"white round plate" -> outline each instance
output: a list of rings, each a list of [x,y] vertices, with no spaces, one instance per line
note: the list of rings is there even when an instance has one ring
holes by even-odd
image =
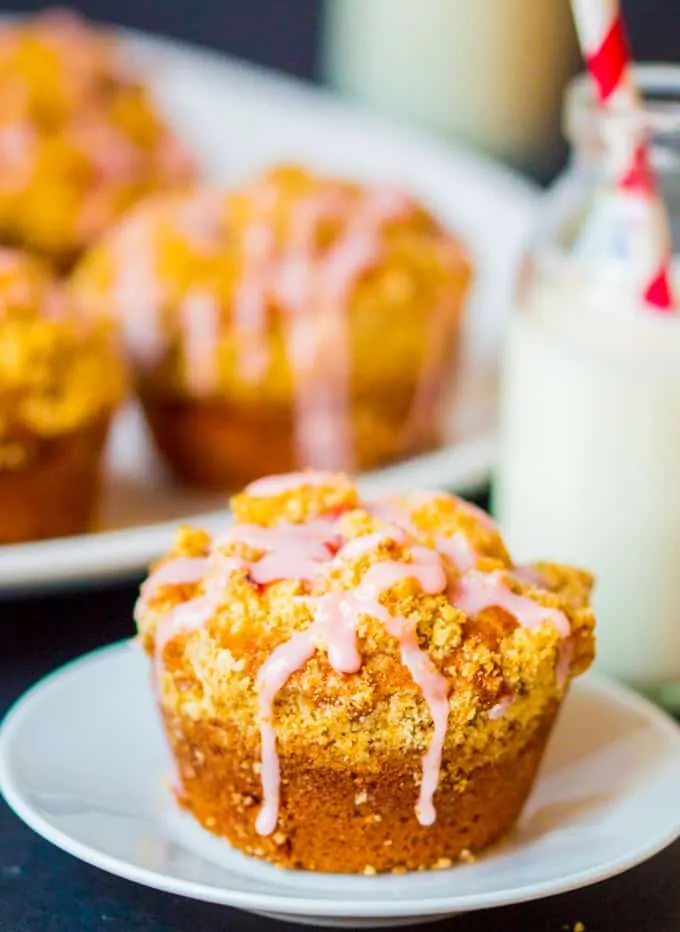
[[[680,728],[653,706],[624,689],[588,677],[574,686],[559,721],[537,785],[513,836],[478,861],[448,870],[393,876],[363,877],[283,871],[243,856],[177,813],[162,785],[170,764],[150,690],[148,662],[137,645],[129,642],[100,650],[61,669],[33,688],[10,712],[0,732],[0,788],[10,806],[29,826],[60,848],[109,872],[164,891],[316,925],[394,925],[549,896],[600,881],[640,863],[671,843],[680,833]]]
[[[377,119],[312,86],[175,42],[124,33],[125,47],[153,87],[168,116],[196,151],[207,176],[229,182],[278,159],[294,159],[352,176],[398,182],[410,188],[465,239],[473,254],[477,275],[467,334],[467,363],[459,397],[451,413],[451,442],[444,450],[374,474],[370,481],[467,490],[486,481],[493,463],[496,364],[503,317],[520,252],[534,220],[538,192],[525,180],[492,162]],[[0,547],[0,594],[134,575],[162,553],[177,519],[194,520],[222,506],[223,497],[187,493],[169,483],[154,461],[135,410],[126,412],[116,427],[109,454],[105,498],[100,532],[64,540]]]

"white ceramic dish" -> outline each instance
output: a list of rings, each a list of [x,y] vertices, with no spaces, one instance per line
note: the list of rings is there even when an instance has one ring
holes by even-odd
[[[32,689],[10,712],[0,732],[0,787],[8,803],[29,826],[62,849],[109,872],[164,891],[315,925],[377,926],[398,925],[548,896],[606,879],[649,858],[680,835],[680,728],[653,706],[624,689],[588,677],[573,688],[557,726],[537,785],[513,837],[477,862],[450,870],[394,876],[358,877],[282,871],[240,855],[177,813],[162,785],[170,766],[150,690],[148,663],[137,644],[126,643],[101,650],[63,668]]]
[[[458,400],[451,413],[451,443],[444,450],[374,474],[370,481],[469,490],[487,480],[493,460],[496,364],[504,311],[512,286],[516,264],[534,218],[537,192],[528,182],[489,161],[382,122],[311,86],[167,40],[125,34],[126,49],[154,88],[170,120],[179,127],[200,158],[207,176],[230,181],[279,159],[296,159],[352,176],[397,181],[415,192],[464,237],[471,249],[478,273],[467,336],[467,365]],[[176,519],[199,515],[209,525],[224,497],[188,493],[169,484],[152,456],[139,418],[132,409],[119,420],[110,449],[101,532],[67,539],[0,548],[0,594],[137,574],[165,548]]]

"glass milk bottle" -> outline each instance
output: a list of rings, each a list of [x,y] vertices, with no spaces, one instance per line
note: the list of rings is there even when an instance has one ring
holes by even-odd
[[[513,554],[520,561],[542,556],[587,567],[595,573],[599,668],[644,691],[671,708],[680,709],[680,313],[664,314],[650,309],[640,297],[639,259],[643,243],[636,235],[640,203],[625,197],[613,185],[604,143],[612,131],[611,120],[630,121],[630,115],[606,116],[592,103],[589,85],[580,78],[568,93],[564,124],[573,147],[572,163],[546,200],[544,222],[520,278],[517,302],[507,333],[502,395],[500,456],[494,506]],[[680,68],[650,66],[637,69],[645,95],[644,122],[674,234],[676,257],[680,219]]]
[[[542,175],[560,153],[559,114],[562,95],[567,82],[578,70],[580,59],[568,0],[324,0],[323,70],[330,83],[386,112],[409,119]]]

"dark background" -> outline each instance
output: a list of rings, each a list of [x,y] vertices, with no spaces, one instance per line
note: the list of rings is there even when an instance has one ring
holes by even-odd
[[[47,844],[24,827],[0,800],[0,932],[237,932],[283,932],[290,927],[226,909],[192,902],[136,886],[90,868]],[[316,52],[320,13],[320,0],[83,0],[72,4],[94,18],[172,35],[310,78],[316,74]],[[38,677],[78,654],[132,634],[131,609],[137,590],[135,584],[37,599],[0,602],[0,720],[11,702]],[[610,882],[564,896],[489,913],[463,916],[430,928],[458,932],[559,932],[583,921],[588,932],[680,932],[680,842],[647,864]],[[680,61],[680,0],[623,0],[635,55],[638,59]],[[43,4],[16,0],[4,8],[28,13]]]
[[[95,18],[171,35],[220,49],[307,77],[313,77],[316,72],[316,39],[320,17],[321,0],[190,0],[75,0],[70,5]],[[680,0],[623,0],[623,6],[630,31],[635,58],[651,60],[680,61]],[[41,8],[45,4],[29,0],[2,3],[3,8],[24,12]]]

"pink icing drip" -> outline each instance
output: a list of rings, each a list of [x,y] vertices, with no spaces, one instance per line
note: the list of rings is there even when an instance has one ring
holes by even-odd
[[[180,201],[176,208],[175,217],[179,229],[186,238],[190,246],[198,252],[211,253],[220,248],[221,242],[221,226],[223,205],[221,193],[207,189],[186,200]]]
[[[477,522],[487,533],[494,534],[500,534],[498,524],[491,518],[491,516],[482,509],[472,503],[462,499],[458,498],[457,503],[460,510],[474,518]]]
[[[225,575],[242,568],[242,562],[235,559],[226,559],[217,553],[210,558],[180,558],[162,566],[152,574],[142,587],[142,592],[135,608],[135,618],[137,619],[161,584],[173,584],[196,583],[200,581],[213,563],[215,572],[206,581],[203,594],[178,605],[158,622],[155,634],[153,676],[154,687],[160,705],[164,668],[164,654],[167,644],[181,633],[189,633],[204,626],[218,608],[222,597]],[[171,783],[177,797],[182,795],[182,777],[172,752],[170,758],[173,763]]]
[[[30,124],[14,123],[0,127],[0,159],[4,168],[13,168],[24,166],[26,161],[33,152],[37,134]]]
[[[493,706],[489,711],[488,716],[490,720],[497,720],[503,717],[514,701],[512,696],[506,696]]]
[[[423,759],[423,769],[421,787],[416,809],[417,818],[421,825],[428,826],[435,822],[436,816],[433,800],[439,781],[442,753],[449,717],[448,684],[446,678],[439,673],[427,654],[419,646],[414,622],[401,618],[392,617],[386,620],[387,631],[399,640],[402,661],[409,671],[413,680],[420,689],[429,709],[434,725],[434,731],[427,751]]]
[[[145,609],[161,585],[175,585],[197,583],[203,578],[208,566],[208,558],[178,558],[162,565],[152,573],[142,585],[139,599],[135,608],[135,617],[138,618],[140,611]]]
[[[332,473],[317,471],[303,471],[265,477],[255,481],[246,487],[245,494],[255,497],[272,497],[299,490],[306,487],[328,486],[333,487],[338,485],[338,478]]]
[[[123,225],[114,244],[117,257],[117,274],[113,290],[114,301],[119,314],[125,321],[125,340],[131,356],[141,365],[149,367],[158,362],[166,343],[160,324],[160,309],[165,297],[155,267],[155,254],[152,230],[146,225],[144,216],[136,215]]]
[[[450,364],[449,360],[450,324],[452,312],[455,308],[456,299],[448,295],[434,308],[427,323],[421,367],[409,413],[401,437],[401,444],[404,449],[422,444],[420,440],[424,423],[428,423],[430,412],[436,407],[446,381]]]
[[[476,564],[477,554],[465,534],[461,532],[456,532],[452,536],[448,537],[442,535],[437,537],[437,546],[440,552],[446,555],[451,561],[460,573],[466,573],[474,568]]]
[[[534,567],[529,564],[524,566],[514,566],[510,575],[515,579],[521,582],[528,583],[537,588],[546,588],[546,581],[542,574]]]
[[[574,654],[574,646],[571,639],[565,639],[559,646],[556,669],[556,684],[560,690],[565,686],[569,676],[571,664]]]
[[[202,594],[179,605],[167,614],[158,624],[155,636],[155,651],[156,683],[160,685],[163,669],[163,654],[168,643],[181,633],[189,633],[203,627],[215,613],[221,602],[226,576],[236,571],[244,569],[244,562],[236,558],[226,558],[218,552],[214,552],[206,565],[209,574],[205,579],[204,590]],[[188,576],[190,569],[185,567]]]
[[[271,217],[276,204],[275,192],[265,188],[256,206],[254,221],[244,234],[245,267],[233,304],[235,328],[240,337],[239,365],[242,377],[257,381],[266,371],[268,356],[265,334],[268,301],[273,296],[279,300],[284,316],[284,334],[294,379],[295,432],[298,461],[312,466],[349,469],[353,468],[353,448],[350,413],[350,357],[348,345],[347,304],[358,281],[380,260],[381,243],[377,232],[382,224],[406,217],[413,208],[412,202],[400,192],[386,186],[368,192],[359,198],[339,186],[328,188],[302,201],[292,213],[288,246],[277,245]],[[325,255],[321,255],[317,232],[321,223],[335,218],[345,223],[344,229]]]
[[[344,255],[348,236],[353,243],[356,233],[348,231],[331,249],[326,258],[320,255],[317,240],[319,226],[324,220],[342,217],[347,209],[346,195],[340,188],[324,191],[301,202],[292,215],[290,235],[291,247],[282,257],[278,271],[276,291],[285,315],[285,336],[294,379],[295,436],[298,461],[319,468],[352,468],[352,446],[348,413],[349,371],[346,326],[346,302],[356,279],[363,270],[364,257],[353,256],[362,263],[355,268]]]
[[[12,249],[0,247],[0,273],[3,274],[12,273],[21,267],[23,261],[20,253]]]
[[[382,529],[350,540],[341,550],[339,556],[348,559],[354,559],[372,551],[381,543],[388,540],[394,541],[400,544],[406,543],[406,536],[401,528],[395,527]]]
[[[314,637],[315,632],[311,628],[302,632],[298,632],[271,654],[261,669],[258,676],[258,700],[261,741],[261,774],[263,802],[255,823],[256,831],[262,835],[269,835],[275,830],[278,818],[280,787],[280,768],[273,724],[273,706],[276,695],[294,673],[301,668],[314,655],[316,648]]]
[[[191,153],[169,128],[161,132],[154,154],[157,172],[165,181],[178,183],[191,181],[197,172],[197,163]]]
[[[427,594],[441,593],[446,588],[446,575],[437,554],[424,548],[413,548],[413,564],[382,562],[370,567],[356,590],[330,593],[318,599],[312,624],[305,632],[299,632],[277,648],[264,663],[258,675],[260,724],[262,744],[262,779],[263,803],[256,822],[256,830],[263,835],[273,833],[278,820],[280,768],[273,725],[273,705],[277,694],[291,676],[313,656],[319,643],[326,645],[329,663],[336,672],[344,674],[356,673],[362,663],[357,641],[357,627],[362,615],[376,617],[385,624],[387,631],[399,640],[402,660],[422,692],[434,721],[434,732],[423,762],[423,776],[416,814],[422,825],[430,825],[435,819],[433,796],[438,783],[442,751],[448,718],[447,681],[436,670],[426,653],[420,649],[414,624],[405,619],[392,616],[379,600],[380,595],[398,583],[413,578]]]
[[[314,611],[310,627],[277,647],[261,667],[257,678],[259,719],[262,748],[262,806],[256,822],[257,831],[264,836],[273,832],[278,821],[280,770],[273,720],[275,699],[287,681],[311,659],[319,647],[326,649],[330,665],[339,675],[359,672],[362,662],[356,630],[362,617],[372,617],[383,623],[387,632],[399,641],[401,659],[427,703],[435,728],[423,759],[422,780],[415,814],[422,825],[431,825],[436,817],[433,801],[439,781],[442,753],[449,715],[448,683],[419,645],[414,621],[391,614],[379,599],[387,590],[408,579],[415,580],[425,594],[439,594],[447,589],[447,580],[440,553],[412,542],[402,526],[386,527],[343,544],[334,520],[320,518],[303,525],[233,525],[214,546],[237,541],[265,553],[253,561],[227,557],[214,549],[211,558],[179,559],[158,569],[143,587],[137,610],[144,607],[159,585],[197,582],[208,574],[203,594],[175,608],[159,625],[156,634],[156,682],[160,684],[165,646],[177,634],[198,629],[213,616],[222,598],[224,574],[245,569],[254,582],[263,584],[282,579],[317,579],[324,567],[359,558],[387,539],[409,547],[413,562],[408,564],[386,561],[371,565],[355,589],[336,591],[305,599]],[[463,574],[454,589],[453,604],[471,616],[493,605],[512,613],[521,625],[534,629],[546,620],[553,623],[563,639],[555,675],[560,689],[567,680],[573,651],[568,620],[562,612],[511,592],[500,573],[484,574],[467,565],[475,556],[462,534],[436,542],[441,551],[451,550],[450,555]],[[301,477],[312,484],[327,480],[314,472],[258,480],[253,489],[272,494],[299,487]],[[490,720],[502,717],[513,699],[506,696],[489,711]],[[376,503],[371,510],[383,510],[384,503]],[[392,518],[396,510],[387,504]]]
[[[190,389],[198,395],[207,395],[215,391],[219,383],[219,370],[217,360],[220,336],[220,309],[214,296],[207,292],[195,290],[187,295],[180,307],[180,325],[184,336],[183,343],[187,383]]]
[[[316,303],[324,312],[307,321],[314,340],[314,359],[308,380],[302,379],[296,392],[297,442],[299,460],[325,468],[354,469],[354,453],[350,411],[351,375],[347,307],[352,291],[359,279],[377,263],[380,253],[380,243],[375,231],[361,229],[360,221],[334,247],[326,259],[317,286]]]
[[[35,161],[37,150],[37,132],[29,123],[15,122],[0,126],[0,190],[7,192],[21,191],[29,182],[35,166]]]
[[[533,629],[548,621],[554,625],[561,637],[566,638],[570,635],[570,626],[567,618],[562,611],[538,603],[529,598],[512,592],[499,573],[485,574],[472,570],[461,578],[455,588],[453,596],[453,605],[472,616],[490,607],[498,607],[515,616],[521,626]]]
[[[243,242],[245,264],[242,278],[236,289],[232,306],[233,321],[239,344],[237,363],[241,376],[245,379],[255,382],[264,376],[269,362],[265,333],[267,314],[267,294],[268,282],[276,256],[276,242],[272,219],[272,214],[276,203],[271,191],[267,187],[261,195],[256,205],[256,216],[250,226],[244,231]]]
[[[95,115],[80,120],[73,130],[74,141],[90,159],[93,167],[103,181],[116,183],[125,181],[138,175],[142,159],[141,151],[121,132]]]
[[[416,208],[414,201],[399,188],[384,184],[373,187],[367,194],[364,204],[364,211],[367,217],[374,223],[388,223],[407,219],[413,213]]]
[[[247,563],[250,579],[259,584],[267,584],[282,579],[311,580],[318,574],[320,565],[331,560],[339,541],[339,536],[334,522],[320,519],[303,525],[283,524],[272,527],[262,527],[257,525],[237,524],[218,540],[218,545],[236,541],[266,553],[260,559]]]

